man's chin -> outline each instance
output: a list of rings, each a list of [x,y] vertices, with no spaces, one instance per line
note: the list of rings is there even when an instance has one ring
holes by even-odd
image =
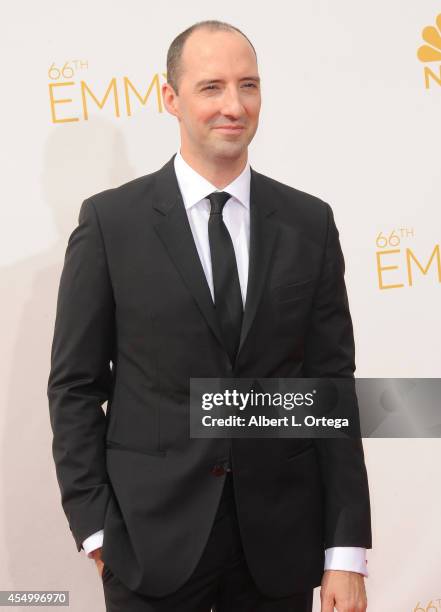
[[[220,159],[231,160],[231,161],[239,158],[246,152],[247,148],[246,143],[242,142],[236,142],[224,141],[215,143],[211,148],[211,154],[215,157]]]

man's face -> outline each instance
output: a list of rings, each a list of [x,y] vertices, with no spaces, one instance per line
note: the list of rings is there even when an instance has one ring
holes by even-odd
[[[236,32],[212,31],[201,29],[192,33],[185,43],[181,59],[182,72],[178,85],[179,95],[175,95],[168,85],[164,91],[168,110],[178,117],[181,133],[181,148],[192,155],[207,157],[211,159],[236,159],[246,155],[247,148],[257,130],[261,101],[259,78],[256,57],[252,47],[242,35]]]

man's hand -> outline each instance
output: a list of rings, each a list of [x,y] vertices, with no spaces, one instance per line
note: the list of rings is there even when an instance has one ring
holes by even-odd
[[[102,576],[104,564],[102,560],[101,559],[101,555],[102,547],[101,547],[91,551],[88,555],[88,557],[94,559],[100,576],[101,578]]]
[[[365,612],[367,608],[367,600],[364,582],[364,577],[361,573],[339,570],[325,570],[322,580],[320,596],[321,600],[321,612],[333,612],[335,607],[338,612]]]

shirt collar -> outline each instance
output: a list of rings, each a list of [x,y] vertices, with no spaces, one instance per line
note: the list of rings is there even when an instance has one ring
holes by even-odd
[[[244,169],[231,183],[220,190],[192,168],[183,158],[179,150],[174,158],[174,167],[180,189],[186,209],[190,208],[206,197],[214,191],[226,191],[239,201],[245,208],[249,209],[250,189],[250,177],[251,179],[250,165],[248,160]]]

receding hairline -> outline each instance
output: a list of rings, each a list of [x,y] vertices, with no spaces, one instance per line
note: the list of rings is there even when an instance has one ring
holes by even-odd
[[[184,50],[186,45],[193,35],[204,31],[212,33],[227,33],[239,36],[246,41],[253,51],[257,60],[257,55],[254,47],[251,42],[245,34],[233,26],[223,28],[211,26],[207,24],[203,24],[195,27],[187,36],[182,47],[182,53]]]
[[[206,20],[208,21],[197,22],[179,34],[172,42],[168,50],[167,57],[167,81],[172,86],[176,93],[178,93],[178,82],[183,73],[182,60],[182,56],[184,51],[185,45],[194,33],[199,31],[216,32],[227,32],[240,35],[246,40],[253,51],[257,61],[257,54],[253,45],[247,36],[238,28],[228,23],[215,20]]]

